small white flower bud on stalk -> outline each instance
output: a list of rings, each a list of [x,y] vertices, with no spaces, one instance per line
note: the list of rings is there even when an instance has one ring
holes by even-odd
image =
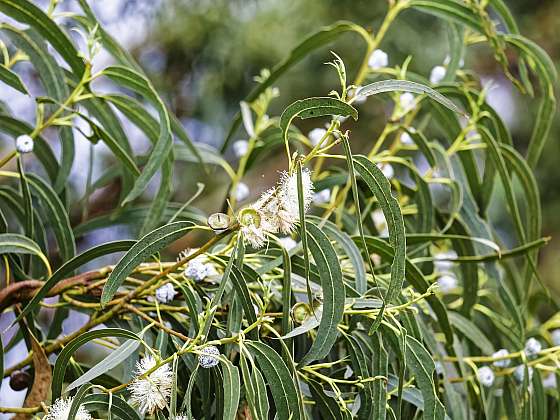
[[[556,329],[551,332],[551,339],[554,346],[560,346],[560,329]]]
[[[378,232],[380,236],[388,236],[388,225],[382,210],[381,209],[377,209],[372,212],[372,217],[374,225]]]
[[[156,290],[155,295],[158,302],[163,303],[168,303],[172,301],[177,293],[174,288],[173,284],[169,283],[167,283],[157,289]]]
[[[385,67],[387,67],[389,62],[388,55],[387,53],[380,49],[375,49],[371,54],[368,60],[368,65],[371,69],[376,70]]]
[[[284,248],[289,251],[297,246],[297,242],[293,239],[290,237],[289,236],[285,237],[279,238],[279,241]]]
[[[532,337],[526,341],[524,349],[526,355],[530,358],[537,355],[542,349],[542,344],[536,339]]]
[[[331,191],[328,189],[323,189],[313,195],[313,203],[316,204],[324,204],[329,202],[331,197]]]
[[[233,143],[233,150],[236,157],[239,158],[247,154],[249,145],[248,141],[244,140],[238,140]]]
[[[352,88],[348,90],[348,97],[349,99],[353,99],[353,103],[356,104],[361,104],[367,101],[367,96],[359,95],[361,96],[356,96],[356,94],[361,87],[362,86],[357,86],[354,88]]]
[[[240,202],[243,201],[249,197],[250,191],[249,187],[245,183],[241,182],[239,182],[236,187],[235,194],[236,201]]]
[[[503,359],[501,360],[497,360],[493,362],[493,365],[500,368],[505,368],[509,366],[511,362],[511,359]],[[494,358],[503,357],[509,355],[509,352],[505,349],[501,349],[491,355]]]
[[[443,272],[452,268],[454,264],[452,260],[458,257],[457,253],[453,249],[445,252],[441,252],[434,255],[434,259],[433,263],[436,271]]]
[[[136,373],[137,377],[128,387],[131,393],[131,400],[132,404],[138,406],[141,413],[153,414],[157,410],[161,410],[166,407],[171,394],[173,379],[173,373],[170,368],[169,364],[164,364],[151,373],[145,378],[141,378],[142,375],[156,366],[156,360],[149,355],[137,362]]]
[[[209,346],[202,348],[201,353],[198,357],[199,363],[201,367],[206,369],[216,367],[219,363],[219,359],[220,353],[217,347],[213,346]]]
[[[412,138],[409,134],[409,133],[405,131],[405,132],[402,133],[400,137],[400,141],[402,145],[413,145],[414,143],[413,139]],[[412,132],[412,129],[411,130]]]
[[[523,382],[525,375],[525,365],[520,365],[515,368],[514,373],[513,373],[515,378],[519,383]],[[533,368],[531,367],[527,367],[529,375],[528,379],[529,383],[532,379],[533,373]]]
[[[70,411],[73,400],[73,398],[59,398],[53,403],[49,409],[49,413],[42,420],[67,420],[69,416]],[[80,406],[75,416],[75,420],[93,420],[92,416],[89,413],[82,404]]]
[[[401,94],[399,98],[399,104],[403,112],[405,113],[413,109],[415,109],[414,108],[416,104],[415,97],[413,94],[409,92],[404,92],[406,93]]]
[[[446,274],[441,276],[440,276],[437,281],[438,286],[441,292],[445,294],[449,293],[456,289],[457,287],[457,278],[452,274]]]
[[[394,177],[394,169],[392,165],[388,163],[378,163],[377,165],[378,167],[382,172],[385,177],[390,180]]]
[[[320,128],[314,128],[308,133],[308,137],[310,141],[313,146],[317,146],[325,135],[326,135],[327,131],[326,129]]]
[[[441,82],[444,78],[446,74],[446,68],[438,65],[439,66],[435,66],[431,71],[429,79],[431,84],[437,84]]]
[[[16,149],[18,152],[23,154],[32,152],[34,147],[34,140],[28,135],[21,135],[17,137],[16,142]]]
[[[485,387],[489,387],[493,384],[495,377],[494,373],[491,368],[487,366],[484,366],[479,369],[478,370],[477,377],[480,383]]]

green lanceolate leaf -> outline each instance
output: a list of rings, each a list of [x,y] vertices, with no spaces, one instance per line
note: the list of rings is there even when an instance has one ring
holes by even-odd
[[[385,299],[388,303],[392,302],[401,291],[405,274],[406,242],[403,218],[398,202],[393,196],[391,192],[391,186],[381,170],[364,156],[354,156],[354,162],[356,171],[364,181],[377,199],[387,222],[389,233],[389,242],[395,251],[395,255],[391,268],[391,281]]]
[[[266,79],[251,91],[244,101],[250,103],[259,97],[266,89],[274,84],[283,74],[313,51],[321,47],[330,43],[343,34],[353,32],[360,35],[368,45],[370,42],[370,35],[361,27],[351,22],[341,21],[324,28],[308,37],[292,50],[288,56],[281,62],[276,65]],[[230,141],[241,123],[241,116],[239,112],[235,117],[229,130],[221,150],[222,154],[227,148]]]
[[[311,393],[323,419],[341,420],[350,419],[351,416],[347,409],[343,409],[334,398],[327,395],[321,384],[311,379],[308,383]]]
[[[29,94],[26,88],[18,74],[14,72],[7,67],[0,63],[0,80],[8,85],[24,94]]]
[[[485,354],[489,355],[494,353],[495,349],[493,345],[483,332],[479,329],[475,323],[456,312],[449,311],[448,314],[450,320],[456,329],[466,337]]]
[[[18,254],[24,254],[35,255],[40,258],[49,272],[50,272],[50,265],[48,260],[39,247],[34,241],[20,234],[4,233],[0,235],[0,255],[11,254],[11,253]]]
[[[147,78],[134,70],[120,66],[109,66],[102,71],[104,75],[110,78],[115,82],[143,96],[153,104],[158,112],[159,116],[159,132],[158,139],[150,153],[150,156],[141,174],[137,179],[131,191],[124,200],[123,204],[133,200],[139,196],[143,192],[154,175],[160,168],[167,158],[172,145],[172,138],[169,114],[165,105]]]
[[[272,348],[261,342],[247,341],[246,344],[254,355],[269,386],[275,403],[277,415],[279,419],[288,419],[299,420],[300,416],[298,406],[298,394],[291,373],[280,356]]]
[[[423,418],[426,420],[443,420],[445,416],[445,410],[440,400],[438,399],[433,379],[433,373],[435,369],[435,365],[430,355],[423,345],[414,338],[408,335],[406,342],[406,359],[407,365],[413,373],[424,400],[424,409]]]
[[[439,17],[448,18],[472,28],[477,31],[483,33],[483,28],[481,23],[468,7],[460,3],[453,0],[413,0],[407,4],[411,7],[421,10]]]
[[[0,0],[0,11],[20,22],[31,26],[55,48],[69,65],[75,73],[81,75],[84,71],[84,64],[72,42],[66,33],[38,7],[28,0]]]
[[[68,392],[89,382],[119,365],[123,362],[136,351],[140,344],[139,339],[129,339],[94,366],[77,379],[70,384],[68,386],[65,391]]]
[[[235,420],[239,403],[241,383],[240,380],[239,369],[228,360],[224,358],[220,359],[222,365],[224,398],[223,419],[226,420]]]
[[[465,113],[456,105],[452,101],[433,89],[425,85],[419,83],[402,80],[385,80],[383,81],[375,82],[362,87],[357,91],[356,96],[366,97],[372,95],[387,92],[401,91],[410,92],[418,94],[425,94],[430,98],[453,111],[464,115]]]
[[[100,410],[103,411],[111,411],[111,415],[117,416],[119,418],[125,420],[140,420],[139,416],[133,408],[129,406],[120,396],[98,393],[96,394],[91,394],[85,397],[83,401],[84,406],[88,411],[92,412]]]
[[[261,372],[256,367],[253,362],[251,372],[249,372],[249,368],[247,362],[246,357],[242,351],[239,359],[242,371],[244,387],[249,407],[251,414],[255,420],[268,420],[269,405],[265,382]]]
[[[280,120],[280,127],[282,131],[285,142],[288,142],[288,129],[293,120],[297,117],[304,119],[330,115],[351,116],[354,120],[358,120],[358,111],[350,105],[338,99],[329,97],[317,97],[299,100],[293,103],[286,108],[282,114]]]
[[[75,420],[77,414],[82,403],[84,398],[86,397],[87,393],[92,386],[89,384],[84,384],[78,391],[74,397],[72,401],[68,415],[68,420]]]
[[[158,252],[186,234],[194,225],[190,222],[175,222],[154,230],[143,237],[125,254],[117,264],[111,273],[103,289],[101,300],[101,305],[106,305],[113,297],[126,278],[137,266],[143,262],[150,256]]]
[[[27,174],[28,182],[32,193],[38,197],[46,215],[46,219],[54,232],[57,241],[60,254],[63,261],[67,261],[74,257],[76,250],[74,235],[71,228],[68,214],[64,205],[54,190],[41,178],[34,174]]]
[[[345,298],[344,286],[340,266],[336,252],[328,238],[319,227],[308,221],[307,228],[307,234],[310,252],[311,252],[321,280],[322,294],[322,304],[323,308],[320,322],[316,337],[311,347],[303,358],[299,361],[299,366],[303,366],[313,361],[325,357],[330,351],[336,340],[338,334],[337,327],[341,320],[343,315]]]
[[[52,391],[52,396],[53,400],[57,399],[61,395],[62,387],[66,370],[71,359],[76,350],[86,343],[92,340],[104,337],[121,337],[136,340],[140,340],[137,335],[130,331],[118,328],[106,328],[86,332],[75,338],[66,345],[57,358],[53,372]]]

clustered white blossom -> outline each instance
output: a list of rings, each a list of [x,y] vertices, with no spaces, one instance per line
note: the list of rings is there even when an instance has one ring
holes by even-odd
[[[326,134],[327,130],[323,128],[314,128],[308,133],[308,137],[312,145],[313,146],[317,146]]]
[[[32,152],[34,147],[34,142],[33,138],[28,135],[21,135],[16,138],[16,149],[18,152],[23,154]]]
[[[279,183],[276,187],[264,192],[255,204],[242,210],[239,215],[240,230],[245,240],[255,248],[261,248],[265,243],[267,233],[274,233],[291,234],[295,228],[295,224],[299,221],[299,207],[297,181],[297,174],[284,172]],[[313,199],[313,185],[309,169],[302,169],[302,187],[304,211],[307,211]]]
[[[137,378],[127,387],[131,392],[131,402],[139,407],[140,412],[143,414],[147,413],[152,414],[157,410],[165,408],[168,400],[171,394],[173,379],[173,373],[170,368],[169,364],[164,364],[148,375],[144,378],[140,377],[146,372],[156,366],[156,360],[149,355],[138,361],[136,370]]]
[[[206,369],[214,367],[219,364],[219,359],[220,353],[217,347],[213,346],[209,346],[202,348],[201,353],[198,357],[198,360],[201,367]]]
[[[248,150],[249,144],[247,140],[238,140],[233,143],[233,150],[236,157],[239,158],[247,154]]]
[[[67,420],[69,416],[70,411],[73,400],[73,398],[59,398],[51,406],[47,415],[42,420]],[[92,420],[93,418],[85,408],[81,404],[75,416],[75,420]]]
[[[158,302],[163,303],[168,303],[172,301],[177,293],[172,283],[167,283],[157,289],[156,290],[155,295]]]
[[[531,358],[532,357],[537,355],[542,349],[542,344],[536,339],[532,337],[526,341],[524,349],[526,355]]]
[[[384,51],[380,49],[375,49],[371,54],[368,61],[368,66],[372,69],[376,70],[385,67],[387,67],[389,62],[388,54],[384,52]]]
[[[505,368],[509,366],[511,361],[510,359],[503,359],[501,360],[497,360],[493,362],[493,365],[500,368]],[[494,358],[500,358],[509,355],[509,352],[505,349],[501,349],[491,355]]]
[[[477,374],[478,379],[481,384],[486,387],[489,387],[493,384],[495,377],[493,370],[490,367],[486,366],[482,366],[484,367],[479,368]]]
[[[188,262],[188,263],[184,272],[185,276],[199,282],[203,280],[209,276],[217,274],[213,265],[209,263],[205,263],[202,256],[198,256],[192,260]]]

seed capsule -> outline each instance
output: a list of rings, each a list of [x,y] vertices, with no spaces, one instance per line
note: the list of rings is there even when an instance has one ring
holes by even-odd
[[[9,383],[10,387],[15,391],[20,391],[25,389],[31,386],[32,381],[32,377],[28,372],[24,371],[15,371],[11,374]]]
[[[209,227],[215,231],[215,233],[221,233],[225,231],[230,225],[231,217],[226,214],[222,213],[214,213],[209,216],[207,222]]]

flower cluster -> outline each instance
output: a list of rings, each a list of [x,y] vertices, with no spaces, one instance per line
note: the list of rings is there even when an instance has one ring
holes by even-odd
[[[279,183],[276,187],[264,192],[255,204],[242,210],[239,215],[239,221],[244,239],[255,248],[261,248],[265,243],[267,233],[274,233],[291,234],[295,228],[295,224],[299,221],[299,207],[297,181],[297,173],[290,174],[283,172]],[[302,173],[302,186],[304,210],[307,211],[313,199],[313,184],[311,180],[310,170],[304,169]]]
[[[72,406],[73,398],[58,398],[55,402],[50,408],[48,414],[42,420],[67,420],[69,416],[71,407]],[[75,420],[93,420],[92,416],[89,413],[81,404],[75,416]]]
[[[156,410],[165,408],[168,400],[171,394],[173,379],[173,373],[170,368],[169,364],[162,365],[145,377],[141,376],[156,366],[156,361],[153,357],[148,355],[138,362],[136,371],[137,377],[128,387],[131,392],[131,402],[139,407],[142,414],[148,413],[153,414]]]
[[[174,288],[173,284],[169,283],[167,283],[157,289],[156,290],[155,295],[158,302],[163,303],[168,303],[172,301],[177,293]]]
[[[32,152],[34,147],[34,142],[33,138],[28,135],[22,135],[17,137],[16,142],[16,149],[18,152],[23,154]]]
[[[219,359],[220,353],[217,347],[213,346],[207,346],[202,349],[200,354],[198,358],[200,366],[205,369],[214,367],[219,364]]]

